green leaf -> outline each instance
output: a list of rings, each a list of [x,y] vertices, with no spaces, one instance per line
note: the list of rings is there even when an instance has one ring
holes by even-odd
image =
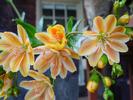
[[[16,73],[17,72],[11,72],[11,71],[7,74],[10,79],[13,79],[15,77]]]
[[[0,80],[0,92],[2,90],[4,83],[4,82],[1,78]]]
[[[126,30],[125,34],[129,35],[129,34],[133,33],[133,27],[126,27],[125,26]]]
[[[4,67],[0,66],[0,75],[4,74],[5,73],[6,73],[3,68]]]
[[[103,95],[104,100],[114,100],[114,95],[112,91],[108,88],[105,88]]]
[[[42,44],[39,40],[37,40],[35,36],[36,30],[36,28],[32,25],[19,19],[18,20],[17,18],[16,23],[22,25],[25,29],[27,33],[32,46],[33,47],[34,47],[38,46]]]
[[[113,64],[112,68],[112,72],[111,73],[113,78],[117,78],[124,74],[124,72],[121,65],[119,64],[115,64],[117,63]]]
[[[67,33],[72,32],[73,24],[74,17],[70,17],[67,23]]]

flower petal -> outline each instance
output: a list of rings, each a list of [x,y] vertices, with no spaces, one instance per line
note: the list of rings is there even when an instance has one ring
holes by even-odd
[[[14,54],[12,53],[10,53],[3,62],[3,69],[7,72],[11,71],[10,70],[10,66],[9,68],[10,64],[10,61],[14,58]]]
[[[77,70],[75,65],[73,61],[69,55],[67,54],[62,54],[61,57],[62,63],[65,68],[69,71],[71,72],[75,72]]]
[[[129,41],[129,37],[125,34],[124,34],[117,32],[116,33],[112,33],[109,38],[112,40],[121,41],[121,42],[125,42]]]
[[[27,53],[25,53],[20,65],[20,71],[22,75],[22,76],[26,77],[28,74],[30,68],[30,64],[29,57]]]
[[[54,78],[55,79],[58,74],[59,74],[61,66],[61,62],[58,54],[50,65],[51,67],[51,74],[52,78]]]
[[[34,67],[36,69],[40,70],[44,71],[44,72],[48,70],[49,66],[48,67],[49,63],[53,60],[51,59],[54,58],[54,54],[50,51],[46,51],[44,55],[43,53],[38,56],[35,62]],[[43,69],[44,70],[42,70],[42,69]]]
[[[4,85],[2,89],[2,91],[6,91],[5,92],[12,86],[12,81],[13,80],[9,79],[7,75],[5,75],[4,80]]]
[[[3,63],[8,56],[9,54],[9,52],[5,51],[4,51],[0,53],[0,64],[4,64]]]
[[[20,46],[21,44],[21,43],[18,38],[16,34],[15,36],[15,33],[9,32],[5,32],[2,34],[0,34],[2,37],[4,39],[8,42],[16,46]]]
[[[75,59],[80,59],[79,55],[77,55],[79,54],[73,51],[73,50],[69,48],[65,48],[64,50],[69,53],[70,53],[71,57]]]
[[[82,43],[80,48],[79,49],[79,55],[83,56],[88,55],[90,55],[95,52],[98,47],[97,48],[98,41],[96,40],[84,40],[86,41],[82,41],[84,42]]]
[[[128,50],[128,48],[126,44],[121,42],[108,39],[108,42],[107,42],[110,47],[116,51],[121,52],[127,52]]]
[[[33,90],[28,91],[26,95],[25,96],[25,100],[33,100],[38,97],[42,95],[43,91],[44,92],[46,88],[46,86],[41,86],[43,85],[39,86],[41,85],[37,86],[36,87],[36,88],[31,89]]]
[[[45,44],[48,44],[56,42],[57,41],[47,35],[46,33],[36,33],[35,36],[36,38]]]
[[[63,64],[62,64],[60,72],[60,76],[63,80],[67,75],[67,71]]]
[[[96,51],[96,53],[95,51],[92,55],[88,56],[88,59],[90,66],[95,67],[97,64],[103,53],[101,49],[102,48],[98,48]]]
[[[1,38],[0,43],[0,50],[8,50],[12,48],[10,47],[12,47],[10,43],[5,40],[2,40]]]
[[[24,44],[25,44],[27,39],[28,39],[27,36],[25,29],[20,25],[18,23],[17,28],[17,29],[19,36]]]
[[[29,76],[37,80],[44,80],[48,82],[50,82],[49,78],[43,74],[37,72],[32,70],[29,71]]]
[[[83,35],[86,36],[95,36],[99,35],[95,32],[91,31],[87,31],[83,32]]]
[[[19,85],[19,86],[27,89],[31,89],[30,90],[40,85],[43,85],[45,83],[42,81],[32,80],[30,81],[22,81]]]
[[[42,53],[45,49],[45,46],[39,46],[33,49],[34,53],[34,54],[38,54]]]
[[[108,33],[112,32],[114,29],[116,25],[117,21],[115,16],[113,15],[108,15],[105,20],[105,32]]]
[[[97,32],[101,33],[104,32],[104,22],[102,17],[98,16],[94,18],[93,22],[95,29],[96,27]]]
[[[119,52],[115,51],[108,45],[106,45],[105,50],[104,48],[105,53],[108,57],[108,60],[109,58],[112,62],[119,63],[120,61],[120,59]]]
[[[35,57],[34,59],[34,53],[32,47],[30,45],[30,51],[28,52],[29,60],[31,65],[34,65],[34,61]]]
[[[15,55],[17,56],[13,58],[10,62],[10,67],[12,72],[17,72],[19,70],[21,61],[23,60],[24,56],[24,54],[22,53],[19,55]]]
[[[122,26],[119,26],[115,27],[115,28],[112,32],[112,33],[121,32],[119,33],[124,33],[125,32],[125,28]]]

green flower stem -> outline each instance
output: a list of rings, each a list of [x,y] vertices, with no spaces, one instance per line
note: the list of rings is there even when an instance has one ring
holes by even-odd
[[[21,17],[21,15],[15,5],[13,1],[14,0],[10,0],[9,2],[13,8],[19,19],[23,19]]]
[[[75,32],[69,32],[71,33],[67,33],[66,36],[67,37],[68,37],[72,34],[78,35],[76,34],[81,34],[83,33]]]
[[[104,87],[104,88],[108,88],[107,87],[105,84],[104,80],[104,76],[95,68],[93,68],[90,72],[90,73],[95,72],[101,77]]]
[[[113,12],[118,19],[120,16],[120,9],[121,9],[125,6],[126,0],[120,0],[122,1],[118,0],[115,0],[115,1],[113,5]]]

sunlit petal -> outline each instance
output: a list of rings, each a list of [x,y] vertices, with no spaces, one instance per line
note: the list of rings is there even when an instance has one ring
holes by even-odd
[[[96,32],[90,31],[86,31],[82,33],[84,34],[82,35],[87,36],[94,36],[94,37],[98,35]]]
[[[12,72],[17,72],[19,70],[21,61],[22,61],[24,57],[23,53],[20,53],[22,54],[18,55],[11,60],[10,63],[10,67]]]
[[[55,40],[49,36],[45,33],[36,33],[36,35],[35,35],[37,39],[38,39],[45,44],[48,44],[56,42],[56,40]]]
[[[42,53],[45,49],[45,46],[39,46],[33,49],[34,53],[34,54],[38,54]]]
[[[5,92],[12,86],[12,80],[10,79],[9,78],[7,75],[5,75],[4,80],[4,85],[2,89],[2,91],[6,91]]]
[[[0,40],[0,50],[6,50],[11,49],[12,46],[11,45],[8,41],[4,40]]]
[[[79,55],[77,54],[79,53],[77,53],[73,50],[69,48],[67,48],[63,49],[70,54],[72,58],[76,59],[80,59]],[[69,51],[67,51],[67,50],[68,50]]]
[[[0,64],[2,64],[5,60],[9,54],[9,52],[5,51],[4,51],[0,53]]]
[[[17,25],[17,29],[19,36],[24,44],[25,44],[27,39],[27,35],[25,30],[21,25]]]
[[[25,77],[27,76],[30,68],[30,62],[29,57],[27,53],[25,53],[20,65],[20,70],[21,74]]]
[[[112,32],[112,33],[121,32],[119,33],[124,33],[125,32],[125,28],[122,26],[119,26],[115,27],[115,28]]]
[[[117,32],[116,33],[112,33],[109,38],[112,40],[121,41],[121,42],[125,42],[129,41],[129,37],[125,34],[124,34]]]
[[[19,85],[19,86],[24,88],[32,90],[30,89],[34,88],[36,88],[34,87],[41,85],[39,84],[43,85],[45,83],[42,81],[30,80],[32,81],[22,81]]]
[[[98,16],[94,18],[93,22],[95,29],[96,27],[97,32],[101,32],[100,33],[104,32],[104,22],[102,17]]]
[[[94,67],[96,66],[103,53],[101,49],[102,48],[98,48],[95,53],[94,53],[88,57],[89,64]]]
[[[33,100],[37,97],[41,96],[44,91],[46,87],[44,86],[39,86],[41,85],[37,86],[36,87],[36,88],[31,89],[33,90],[28,91],[26,95],[25,96],[25,100]]]
[[[115,16],[113,15],[108,15],[105,20],[105,32],[109,33],[113,31],[115,28],[117,21]]]
[[[60,76],[63,80],[67,75],[67,71],[63,64],[62,64],[60,72]]]
[[[59,74],[61,66],[61,59],[60,61],[59,56],[56,56],[56,57],[50,65],[51,67],[51,76],[55,79],[58,74]]]
[[[110,47],[116,51],[121,52],[127,52],[128,50],[128,48],[126,44],[118,41],[110,40],[109,38],[108,42],[107,42]]]
[[[49,78],[43,74],[36,72],[32,70],[29,71],[29,76],[37,80],[44,80],[50,82]]]
[[[0,34],[2,37],[2,39],[4,39],[10,43],[14,45],[19,46],[21,45],[21,43],[18,38],[16,34],[15,36],[15,33],[9,32],[5,32],[2,34]]]
[[[61,57],[63,66],[69,71],[71,72],[75,72],[77,70],[75,65],[73,61],[70,57],[69,55],[62,55]]]
[[[105,50],[105,52],[108,57],[108,59],[109,59],[114,62],[117,63],[121,62],[120,61],[119,52],[118,52],[114,50],[108,45],[106,45]]]
[[[99,41],[95,40],[85,40],[81,45],[81,47],[79,49],[79,55],[86,56],[84,55],[89,55],[95,52],[98,47],[97,46],[97,42]]]

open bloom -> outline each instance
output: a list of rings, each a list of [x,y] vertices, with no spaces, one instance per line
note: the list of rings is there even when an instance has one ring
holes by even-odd
[[[2,90],[0,90],[0,98],[3,97],[4,97],[4,100],[8,99],[7,98],[7,93],[8,89],[12,87],[12,81],[8,76],[7,74],[4,74],[0,76],[0,79],[2,79],[4,84],[3,85]]]
[[[125,28],[122,26],[116,26],[117,21],[114,15],[108,15],[105,19],[105,21],[102,17],[98,16],[94,18],[93,25],[93,29],[92,31],[88,31],[84,32],[84,35],[87,36],[87,40],[86,38],[81,45],[80,49],[79,50],[79,54],[83,56],[87,56],[88,58],[89,64],[92,66],[96,66],[100,58],[103,54],[103,53],[106,54],[110,62],[112,62],[119,63],[120,59],[119,56],[119,52],[127,52],[128,50],[128,48],[126,44],[124,43],[126,42],[130,39],[129,38],[128,36],[124,34]]]
[[[42,33],[36,33],[36,35],[37,39],[38,39],[44,43],[44,46],[40,46],[34,49],[34,52],[38,54],[40,54],[36,60],[34,66],[34,68],[40,71],[40,72],[44,72],[51,68],[51,74],[53,78],[56,78],[57,75],[59,75],[63,78],[65,78],[67,74],[67,70],[71,72],[72,72],[76,71],[76,67],[71,57],[72,56],[74,58],[78,58],[78,56],[74,51],[70,49],[65,47],[66,45],[66,40],[64,27],[61,25],[54,25],[56,26],[51,27],[53,26],[48,27],[48,34]]]
[[[54,94],[53,87],[50,82],[50,79],[46,76],[37,72],[30,70],[29,72],[29,76],[35,79],[36,80],[27,81],[23,81],[20,83],[20,87],[21,87],[25,88],[29,90],[25,96],[25,100],[55,100],[55,96]]]
[[[34,62],[34,56],[31,45],[28,38],[25,30],[21,25],[17,25],[18,33],[19,36],[18,37],[15,33],[9,32],[0,33],[0,38],[1,36],[0,43],[0,50],[2,50],[2,52],[0,54],[0,64],[2,64],[4,69],[8,72],[9,71],[11,70],[13,72],[17,72],[19,69],[20,71],[23,76],[27,76],[28,74],[28,72],[31,64],[32,65]]]

